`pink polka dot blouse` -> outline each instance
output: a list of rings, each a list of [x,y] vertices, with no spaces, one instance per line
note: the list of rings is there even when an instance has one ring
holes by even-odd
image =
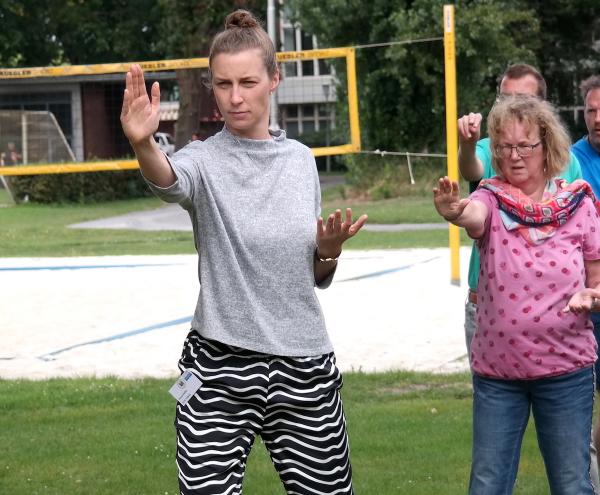
[[[596,343],[588,314],[561,313],[572,295],[585,287],[585,275],[584,260],[600,259],[600,219],[590,199],[586,197],[577,211],[551,238],[536,246],[528,244],[516,230],[507,231],[502,222],[496,198],[489,190],[479,189],[469,197],[487,204],[489,212],[484,235],[477,241],[481,256],[480,278],[478,286],[477,329],[471,345],[471,362],[474,373],[488,377],[506,379],[533,379],[564,374],[593,364],[596,359]]]

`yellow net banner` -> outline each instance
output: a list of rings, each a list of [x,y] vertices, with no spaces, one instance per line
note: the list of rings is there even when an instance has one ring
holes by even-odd
[[[29,68],[0,68],[0,79],[16,79],[46,77],[54,77],[84,75],[116,73],[126,73],[132,64],[139,64],[144,71],[158,71],[199,68],[208,68],[208,57],[197,58],[118,63],[98,64],[66,66],[37,67]],[[309,60],[326,58],[345,57],[352,48],[332,48],[326,49],[284,52],[277,52],[277,60],[281,62],[299,60]]]
[[[289,64],[295,61],[299,64],[304,64],[314,60],[340,58],[345,58],[345,67],[348,101],[347,128],[349,133],[343,141],[334,143],[325,142],[323,147],[320,143],[311,148],[315,157],[330,156],[357,152],[361,150],[355,56],[355,49],[350,47],[281,52],[277,53],[277,60],[283,64]],[[208,68],[208,57],[200,58],[84,65],[22,68],[0,68],[0,80],[29,80],[37,78],[80,76],[125,73],[133,63],[138,63],[146,72],[160,72],[189,69]],[[137,161],[129,159],[82,161],[77,162],[61,159],[55,160],[50,156],[40,160],[35,160],[33,154],[29,153],[29,161],[25,159],[25,150],[23,150],[24,158],[19,166],[0,166],[0,176],[35,175],[43,174],[87,172],[134,169],[138,167]],[[19,139],[23,141],[22,135],[30,128],[16,126],[12,133],[3,137],[12,140]]]

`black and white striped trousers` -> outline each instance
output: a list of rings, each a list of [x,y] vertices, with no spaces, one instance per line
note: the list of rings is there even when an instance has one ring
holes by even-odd
[[[177,461],[181,494],[240,494],[248,455],[257,435],[261,436],[288,494],[353,494],[346,423],[340,395],[342,380],[333,353],[312,357],[287,357],[266,355],[230,346],[201,337],[196,331],[190,331],[179,364],[180,370],[189,369],[202,381],[201,387],[185,406],[178,403],[175,424],[177,432]]]

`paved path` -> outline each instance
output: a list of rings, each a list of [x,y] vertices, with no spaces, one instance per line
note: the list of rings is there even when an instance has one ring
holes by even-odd
[[[127,229],[153,231],[160,230],[193,231],[188,213],[176,204],[168,204],[154,210],[130,213],[113,217],[69,225],[73,228],[102,229]],[[403,224],[397,224],[387,225],[367,223],[363,229],[373,231],[397,231],[420,230],[448,229],[447,223]]]

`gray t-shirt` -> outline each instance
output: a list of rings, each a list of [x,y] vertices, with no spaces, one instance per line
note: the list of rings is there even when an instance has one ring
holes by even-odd
[[[231,345],[268,354],[287,356],[310,356],[332,352],[332,346],[327,334],[323,316],[314,288],[313,258],[316,245],[316,219],[320,213],[320,187],[314,159],[309,149],[295,140],[287,139],[284,130],[274,134],[271,140],[256,140],[238,138],[225,129],[204,141],[194,141],[183,148],[169,160],[178,180],[169,188],[161,188],[147,181],[154,193],[165,201],[178,203],[189,212],[193,226],[196,248],[199,254],[199,269],[200,291],[191,327],[205,337]],[[331,281],[332,275],[320,287],[326,287]]]

